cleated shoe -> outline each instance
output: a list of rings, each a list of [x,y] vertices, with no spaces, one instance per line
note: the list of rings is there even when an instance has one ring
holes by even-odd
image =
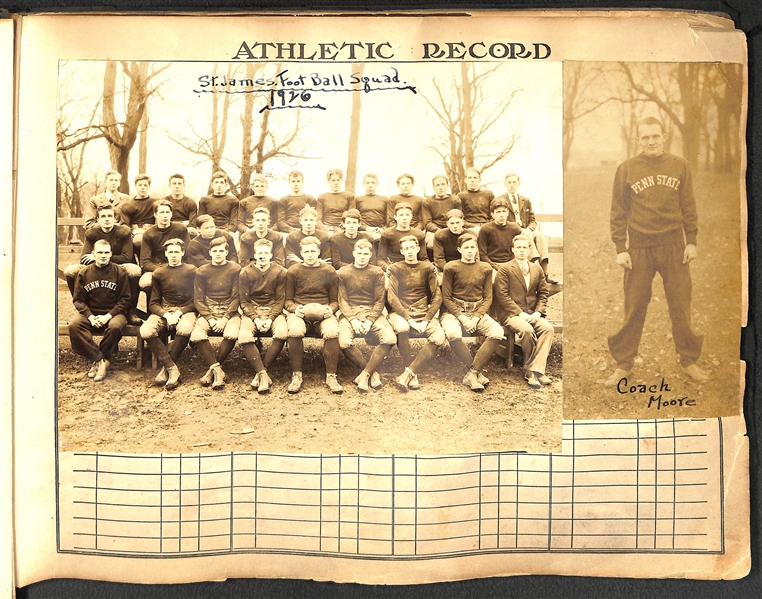
[[[396,379],[396,383],[402,392],[408,392],[409,388],[409,384],[412,379],[415,375],[409,368],[406,368],[404,372]]]
[[[699,383],[706,383],[709,379],[709,375],[703,370],[695,363],[683,368],[683,372],[694,382]]]
[[[353,382],[357,385],[359,392],[366,393],[370,390],[369,383],[370,376],[367,372],[363,371],[355,378]]]
[[[270,388],[271,383],[272,385],[272,380],[269,376],[266,371],[259,372],[259,381],[257,390],[259,394],[269,393]]]
[[[462,383],[464,386],[469,387],[472,391],[476,392],[480,392],[484,391],[484,386],[479,382],[477,374],[474,370],[470,369],[463,378]]]
[[[371,388],[374,390],[378,390],[383,387],[383,382],[378,372],[376,370],[371,374],[369,383]]]
[[[531,371],[526,378],[529,387],[535,390],[539,390],[542,386],[537,377],[535,372]]]
[[[159,386],[163,386],[167,383],[168,377],[167,371],[166,367],[162,366],[154,380],[155,385]]]
[[[165,385],[165,389],[171,390],[177,387],[181,379],[181,374],[178,367],[176,365],[172,365],[167,371],[168,378]]]
[[[490,383],[490,380],[481,372],[477,372],[477,378],[478,382],[486,388]]]
[[[540,374],[537,378],[541,385],[551,385],[553,382],[551,378],[544,374]]]
[[[110,363],[107,359],[103,359],[98,363],[98,368],[93,380],[96,382],[101,382],[106,376]]]
[[[337,394],[343,394],[343,388],[338,382],[336,374],[326,374],[326,385],[328,386],[332,393]]]
[[[615,370],[604,383],[605,388],[613,388],[617,386],[620,380],[630,375],[631,370],[625,370],[621,368],[617,367]]]
[[[294,394],[298,393],[301,389],[303,381],[302,374],[301,372],[294,372],[292,375],[292,379],[286,391],[290,394]]]
[[[222,389],[225,385],[226,376],[224,372],[219,365],[212,368],[212,373],[213,381],[211,387],[215,390]]]
[[[98,370],[99,362],[100,361],[96,361],[92,363],[90,368],[87,374],[88,378],[94,378],[96,375]]]
[[[200,383],[202,386],[206,387],[212,384],[213,380],[213,374],[211,366],[202,377],[201,376]]]
[[[251,383],[251,387],[255,389],[258,389],[262,372],[257,372],[254,377]]]
[[[419,390],[421,387],[420,383],[418,379],[417,374],[413,374],[413,375],[408,384],[409,389],[414,390]]]

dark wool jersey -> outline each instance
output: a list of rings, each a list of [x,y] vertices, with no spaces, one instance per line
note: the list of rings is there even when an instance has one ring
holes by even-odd
[[[123,264],[133,262],[133,250],[132,235],[129,227],[122,225],[115,225],[110,232],[106,233],[98,225],[85,231],[85,239],[81,255],[92,253],[95,242],[102,239],[108,241],[111,247],[112,255],[110,262],[117,264]]]
[[[611,237],[618,253],[627,251],[626,237],[629,232],[629,248],[648,247],[683,242],[683,230],[687,244],[696,244],[698,220],[690,170],[687,162],[682,158],[665,152],[655,158],[641,154],[625,161],[618,168],[614,183],[611,210]]]
[[[503,226],[499,226],[493,221],[483,225],[480,229],[478,236],[479,257],[484,262],[488,263],[492,268],[497,269],[500,264],[506,263],[513,259],[512,243],[515,236],[521,234],[521,227],[514,222],[508,222]]]
[[[374,266],[377,262],[376,253],[371,236],[363,231],[358,231],[356,238],[348,238],[344,232],[336,232],[330,239],[332,265],[337,271],[347,264],[352,264],[354,260],[353,252],[355,243],[361,239],[365,239],[371,242],[371,253],[370,264]]]
[[[157,199],[149,197],[141,199],[134,198],[129,201],[124,203],[120,208],[122,217],[121,222],[128,226],[138,225],[136,226],[150,225],[155,223],[155,218],[153,210],[154,205]]]
[[[163,199],[172,203],[172,221],[189,221],[187,226],[192,227],[196,227],[196,219],[198,212],[198,206],[194,200],[184,195],[178,199],[175,198],[170,194]]]
[[[315,237],[320,241],[319,254],[319,258],[327,262],[331,261],[330,235],[324,230],[317,229],[313,234],[308,235],[302,232],[300,228],[288,234],[285,245],[287,268],[299,263],[288,260],[288,255],[291,254],[301,257],[300,248],[300,243],[303,238],[310,236]]]
[[[410,226],[414,228],[421,228],[421,209],[423,198],[416,195],[412,195],[406,196],[401,194],[397,194],[390,197],[387,204],[387,223],[389,227],[396,227],[395,211],[394,209],[397,203],[405,202],[411,205],[413,210],[413,214]]]
[[[253,262],[246,267],[242,269],[239,276],[239,290],[240,302],[243,314],[253,320],[258,317],[274,319],[282,313],[285,303],[286,271],[281,265],[271,263],[269,268],[262,273]],[[269,308],[269,313],[260,312],[257,308]]]
[[[163,317],[169,308],[180,309],[183,314],[195,311],[194,300],[194,288],[196,268],[189,264],[182,263],[174,268],[166,265],[160,267],[155,270],[152,277],[152,288],[149,312]]]
[[[300,229],[299,214],[302,208],[308,205],[317,208],[317,200],[312,196],[307,194],[303,194],[299,196],[288,195],[281,198],[278,203],[278,212],[277,223],[278,231],[288,233],[296,229]]]
[[[341,268],[337,274],[339,283],[338,290],[338,304],[343,316],[351,320],[356,314],[354,308],[361,307],[368,307],[372,308],[367,318],[374,323],[380,317],[384,309],[385,291],[385,279],[384,272],[377,266],[369,265],[361,269],[350,264]]]
[[[436,277],[436,269],[431,262],[418,262],[412,265],[403,262],[399,262],[390,266],[389,273],[388,304],[392,311],[400,315],[406,320],[432,320],[441,306],[442,297]]]
[[[164,243],[169,240],[175,238],[181,239],[185,244],[187,249],[189,241],[189,234],[186,226],[179,222],[173,222],[165,229],[161,229],[155,225],[146,230],[143,237],[140,253],[140,265],[143,272],[154,272],[158,267],[168,263],[165,254]]]
[[[493,269],[487,264],[478,261],[469,265],[461,260],[449,262],[444,269],[442,284],[442,298],[444,310],[457,317],[464,312],[457,303],[453,302],[453,298],[467,302],[479,303],[474,311],[475,315],[482,317],[487,313],[492,303]]]
[[[461,191],[458,195],[462,202],[462,208],[465,221],[472,224],[480,224],[490,222],[490,203],[495,197],[492,191],[486,190],[479,190],[474,192],[466,190],[467,191]]]
[[[440,273],[443,271],[446,263],[453,260],[460,260],[461,256],[458,250],[458,239],[461,234],[456,235],[451,233],[449,229],[446,228],[438,230],[434,237],[433,252],[434,263]]]
[[[260,239],[255,230],[250,230],[240,235],[240,243],[239,262],[242,268],[246,267],[250,262],[254,260],[255,242]],[[263,238],[268,240],[273,244],[272,251],[272,262],[285,267],[285,253],[283,239],[282,235],[275,231],[268,229],[267,234]]]
[[[235,242],[233,236],[227,231],[223,229],[217,229],[213,237],[208,239],[200,235],[190,241],[187,247],[184,260],[197,268],[202,266],[211,262],[209,251],[210,245],[213,240],[222,237],[226,239],[228,245],[227,258],[228,261],[238,262],[238,255],[235,248]]]
[[[253,226],[253,219],[254,211],[258,208],[263,207],[268,210],[270,217],[270,227],[276,226],[278,215],[278,201],[274,198],[267,196],[257,196],[251,195],[240,201],[238,219],[238,230],[242,233]]]
[[[380,195],[363,195],[355,198],[355,207],[359,210],[361,217],[361,230],[368,226],[385,228],[387,225],[387,213],[388,197]]]
[[[385,270],[393,263],[404,261],[404,258],[400,252],[400,247],[399,240],[403,237],[413,235],[418,239],[420,248],[418,254],[419,261],[429,261],[426,252],[425,235],[420,229],[412,228],[407,231],[400,231],[393,227],[384,230],[380,237],[377,264]]]
[[[106,266],[101,267],[94,263],[81,270],[77,275],[75,281],[73,299],[74,305],[78,312],[88,319],[90,315],[103,315],[107,313],[113,317],[119,314],[126,314],[130,307],[131,293],[127,274],[121,266],[109,262]]]
[[[220,228],[224,228],[233,233],[237,230],[239,207],[239,203],[238,199],[231,195],[227,194],[222,196],[210,195],[202,197],[199,202],[198,215],[207,214],[213,217],[216,227]]]
[[[315,267],[309,267],[302,264],[296,264],[287,270],[285,309],[293,313],[299,305],[305,305],[311,303],[317,303],[330,306],[334,313],[338,310],[338,276],[332,266],[325,264],[320,264]]]
[[[196,272],[194,291],[194,303],[199,315],[207,319],[216,317],[209,305],[212,302],[226,305],[225,317],[230,318],[238,313],[239,303],[239,290],[238,279],[241,268],[237,263],[227,262],[223,265],[214,265],[210,263],[199,268]]]
[[[462,210],[462,202],[458,196],[449,195],[443,198],[439,198],[432,196],[423,200],[422,205],[422,223],[424,231],[435,233],[439,230],[447,227],[447,214],[450,210],[457,209]]]
[[[343,192],[328,192],[318,195],[317,204],[318,220],[325,225],[332,226],[339,226],[342,222],[342,213],[355,207],[355,200],[354,195],[345,191]]]

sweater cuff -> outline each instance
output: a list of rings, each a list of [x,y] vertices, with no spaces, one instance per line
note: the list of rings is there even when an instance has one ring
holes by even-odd
[[[686,234],[686,243],[692,245],[697,245],[697,233],[694,233],[690,234]]]
[[[616,251],[618,254],[623,252],[627,252],[626,242],[618,242],[614,245],[616,245]]]

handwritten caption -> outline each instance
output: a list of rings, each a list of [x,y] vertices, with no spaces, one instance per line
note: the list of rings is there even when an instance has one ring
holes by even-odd
[[[616,387],[618,393],[624,395],[642,395],[647,396],[648,400],[647,409],[655,408],[657,411],[663,408],[674,407],[695,407],[697,403],[695,399],[690,398],[687,396],[680,397],[664,398],[664,393],[669,393],[673,390],[663,377],[659,383],[648,385],[644,383],[629,383],[627,378],[621,378]]]

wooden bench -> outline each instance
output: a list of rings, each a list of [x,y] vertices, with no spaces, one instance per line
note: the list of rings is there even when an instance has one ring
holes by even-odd
[[[141,370],[144,364],[145,347],[145,343],[139,332],[139,326],[127,324],[123,332],[123,337],[136,337],[136,367]],[[60,321],[58,324],[58,336],[64,336],[69,335],[68,322],[64,321]],[[97,332],[94,336],[98,336]]]

